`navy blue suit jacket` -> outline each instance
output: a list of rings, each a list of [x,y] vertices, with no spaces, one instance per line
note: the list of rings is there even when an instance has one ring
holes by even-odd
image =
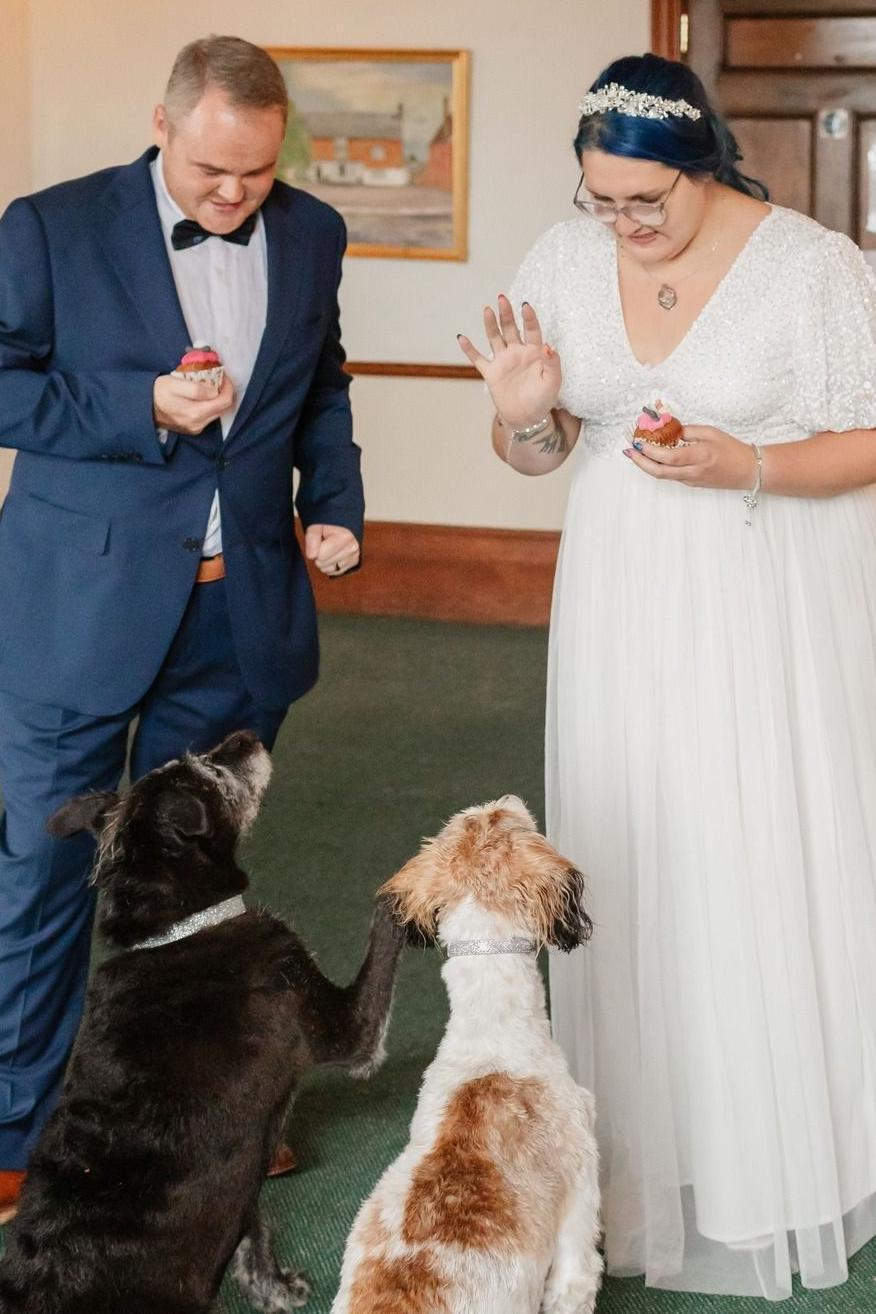
[[[152,390],[155,377],[174,368],[188,341],[158,218],[149,166],[154,149],[132,164],[88,176],[13,202],[0,221],[0,445],[20,449],[0,522],[0,688],[24,698],[97,715],[118,713],[134,705],[152,683],[176,631],[193,585],[211,502],[218,484],[231,623],[244,681],[258,703],[285,707],[316,680],[318,657],[314,601],[293,528],[293,468],[300,476],[296,503],[302,522],[342,525],[362,539],[363,497],[340,342],[337,295],[346,232],[339,214],[314,198],[277,181],[263,206],[268,258],[268,320],[252,376],[225,443],[217,420],[197,437],[171,434],[162,447],[153,421]]]

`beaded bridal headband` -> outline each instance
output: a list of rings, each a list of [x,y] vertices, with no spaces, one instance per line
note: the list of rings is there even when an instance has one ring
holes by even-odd
[[[664,119],[668,117],[687,117],[695,121],[701,118],[701,111],[682,99],[672,100],[648,93],[634,91],[613,82],[598,90],[587,93],[579,107],[579,114],[588,115],[613,110],[626,116],[653,119]]]

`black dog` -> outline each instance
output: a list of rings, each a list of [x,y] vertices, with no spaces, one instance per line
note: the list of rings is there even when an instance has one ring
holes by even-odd
[[[234,856],[237,839],[254,818],[270,774],[269,756],[253,735],[240,731],[207,755],[174,761],[143,778],[125,796],[93,795],[72,800],[49,823],[56,836],[91,828],[99,840],[94,875],[100,894],[99,929],[120,952],[98,970],[68,1069],[64,1093],[34,1152],[0,1269],[0,1310],[5,1314],[202,1314],[210,1308],[232,1256],[237,1281],[257,1309],[279,1313],[305,1304],[310,1289],[298,1272],[280,1270],[258,1215],[258,1196],[294,1090],[305,1070],[317,1064],[339,1064],[364,1074],[380,1062],[402,932],[382,904],[376,910],[366,959],[352,985],[341,989],[324,978],[295,934],[268,913],[241,911],[238,896],[248,883]]]

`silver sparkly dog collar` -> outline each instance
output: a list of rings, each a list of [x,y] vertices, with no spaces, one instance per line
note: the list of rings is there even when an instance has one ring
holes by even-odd
[[[447,957],[511,954],[537,954],[538,944],[535,939],[520,937],[512,937],[503,940],[479,939],[450,942],[446,947]]]
[[[236,895],[226,900],[195,913],[174,924],[163,934],[149,938],[131,946],[129,952],[159,947],[185,938],[239,916],[247,911],[242,896]]]

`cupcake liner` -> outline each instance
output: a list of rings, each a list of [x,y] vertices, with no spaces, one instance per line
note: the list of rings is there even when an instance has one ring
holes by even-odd
[[[218,391],[221,387],[224,377],[224,366],[220,365],[203,369],[182,371],[176,370],[171,372],[170,377],[177,379],[208,383],[214,385]]]
[[[682,433],[683,431],[683,425],[671,441],[656,435],[660,435],[660,430],[652,431],[645,431],[635,427],[631,432],[634,442],[648,442],[653,445],[672,448],[683,445]]]

